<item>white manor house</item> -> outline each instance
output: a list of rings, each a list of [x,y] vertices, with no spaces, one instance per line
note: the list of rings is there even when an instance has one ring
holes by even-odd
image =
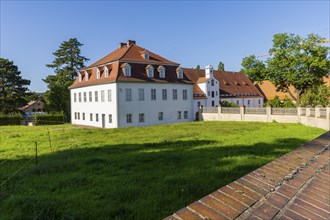
[[[76,124],[106,128],[115,128],[133,126],[146,126],[150,125],[192,121],[196,119],[199,106],[218,106],[223,93],[224,97],[239,104],[254,107],[260,107],[263,103],[263,97],[253,84],[241,73],[214,71],[212,65],[206,66],[205,70],[197,70],[183,68],[177,63],[168,60],[152,52],[137,45],[135,41],[130,40],[125,43],[120,43],[119,48],[109,54],[98,61],[80,70],[78,77],[70,87],[71,101],[71,116],[72,124]],[[237,94],[230,94],[225,90],[221,90],[221,86],[230,87],[229,83],[232,83],[232,87],[238,87],[238,83],[243,89],[238,88],[234,89]]]

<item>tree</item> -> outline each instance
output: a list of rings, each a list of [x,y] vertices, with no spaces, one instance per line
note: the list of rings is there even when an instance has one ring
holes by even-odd
[[[28,90],[27,86],[30,86],[30,81],[22,78],[21,73],[16,65],[14,65],[14,62],[4,58],[0,58],[0,112],[6,113],[15,112],[17,108],[22,106],[26,104],[26,102],[24,98]]]
[[[275,34],[273,40],[273,46],[268,52],[273,56],[264,62],[256,59],[254,55],[244,58],[242,64],[243,68],[242,71],[247,74],[250,79],[255,82],[261,82],[264,80],[268,80],[272,82],[278,91],[287,92],[295,102],[300,96],[313,86],[323,85],[323,77],[328,75],[330,72],[330,61],[328,55],[330,47],[322,46],[324,39],[319,36],[311,33],[307,38],[303,38],[298,35],[283,33]],[[291,85],[297,90],[297,99],[288,89]]]
[[[218,65],[218,71],[225,71],[224,63],[220,61]]]
[[[80,47],[83,46],[76,38],[71,38],[67,41],[62,42],[58,50],[56,50],[53,54],[55,57],[54,61],[50,64],[45,65],[48,67],[54,69],[55,75],[48,75],[43,81],[47,83],[48,90],[45,95],[45,100],[49,111],[56,111],[58,112],[63,111],[67,117],[70,115],[70,93],[68,88],[73,82],[76,77],[77,77],[79,69],[84,68],[84,62],[90,60],[80,55],[81,52]]]
[[[315,86],[307,90],[301,97],[298,103],[302,106],[306,106],[310,105],[314,107],[318,105],[326,106],[329,104],[330,104],[329,100],[330,96],[330,88],[325,85],[321,85],[319,86]]]
[[[197,70],[200,70],[200,66],[199,63],[196,67]]]

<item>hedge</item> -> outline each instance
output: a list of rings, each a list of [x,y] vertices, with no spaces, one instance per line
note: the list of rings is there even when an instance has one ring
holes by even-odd
[[[0,114],[0,125],[21,125],[21,121],[23,118],[21,114],[17,113],[13,114],[8,114],[10,115]]]
[[[38,114],[34,115],[34,121],[36,125],[46,125],[63,124],[65,121],[64,114],[62,113],[53,113],[44,115]]]

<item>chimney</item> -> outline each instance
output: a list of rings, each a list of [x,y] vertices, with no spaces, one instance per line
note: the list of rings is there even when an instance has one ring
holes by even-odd
[[[211,65],[207,65],[205,68],[205,77],[208,78],[213,78],[213,66]]]
[[[130,40],[129,41],[128,39],[127,44],[128,47],[134,44],[136,44],[136,41]]]
[[[119,43],[118,48],[122,48],[126,47],[127,44],[125,43],[121,43],[123,42]]]

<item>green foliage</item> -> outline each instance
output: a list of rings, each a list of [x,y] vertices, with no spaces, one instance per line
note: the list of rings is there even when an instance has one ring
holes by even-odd
[[[65,115],[69,117],[70,115],[70,93],[68,88],[73,82],[75,78],[78,74],[79,69],[84,68],[84,62],[90,60],[80,55],[80,47],[83,46],[76,38],[71,38],[67,41],[62,42],[59,49],[52,54],[55,56],[54,62],[45,66],[55,69],[54,70],[55,75],[49,75],[43,80],[46,84],[47,82],[48,90],[45,94],[45,99],[47,106],[47,110],[49,111],[64,112]]]
[[[9,59],[0,58],[0,112],[9,113],[17,111],[17,108],[22,106],[26,104],[26,102],[24,98],[28,90],[27,86],[30,85],[30,81],[22,78],[21,73],[16,65],[14,65],[13,61],[7,60]]]
[[[287,97],[286,97],[282,100],[280,100],[278,96],[275,96],[273,99],[269,100],[266,102],[266,106],[269,106],[277,108],[294,108],[296,107],[294,103]]]
[[[327,106],[329,103],[330,105],[329,97],[330,99],[330,88],[325,85],[320,85],[322,86],[316,86],[309,89],[302,95],[298,101],[298,103],[302,106],[307,106],[309,105],[314,107],[318,105]]]
[[[218,71],[225,71],[225,67],[223,62],[220,61],[218,65]]]
[[[63,124],[65,120],[65,116],[64,116],[63,112],[55,112],[57,113],[52,113],[44,115],[40,114],[35,114],[34,117],[34,122],[38,125],[48,125]]]
[[[23,119],[22,115],[19,113],[2,114],[0,112],[0,125],[19,125],[21,124],[21,120]]]
[[[295,96],[288,90],[289,86],[293,86],[297,91],[297,99],[311,87],[323,84],[323,77],[329,75],[330,63],[328,54],[329,52],[329,47],[323,46],[321,44],[324,39],[319,36],[311,33],[307,38],[303,38],[298,35],[283,33],[275,34],[273,40],[273,46],[268,52],[273,56],[264,62],[256,59],[254,55],[244,58],[242,63],[243,69],[242,69],[249,77],[253,81],[259,82],[263,80],[270,80],[275,86],[278,91],[288,92],[293,99],[296,100]]]
[[[196,67],[197,70],[200,70],[200,66],[199,63]]]
[[[235,103],[226,101],[225,99],[224,101],[220,101],[220,105],[223,107],[240,107]]]
[[[117,129],[82,128],[73,125],[37,126],[32,127],[22,126],[3,126],[1,135],[0,174],[2,180],[7,178],[35,155],[35,140],[38,144],[39,164],[35,165],[33,160],[13,178],[1,188],[0,197],[1,219],[161,219],[261,166],[298,147],[325,132],[321,129],[308,127],[297,124],[229,122],[194,122],[146,127]],[[52,148],[49,147],[48,137],[51,138]]]

